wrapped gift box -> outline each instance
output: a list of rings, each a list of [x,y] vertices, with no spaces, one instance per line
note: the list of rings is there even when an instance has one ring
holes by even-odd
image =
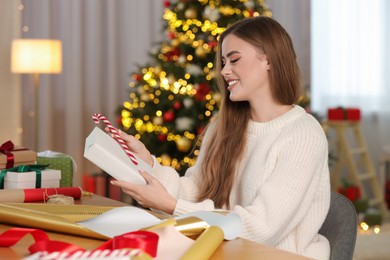
[[[0,169],[12,168],[13,167],[20,165],[26,165],[33,164],[36,162],[37,154],[36,152],[22,147],[16,147],[10,151],[11,154],[6,155],[8,154],[1,152],[0,153]]]
[[[37,161],[37,165],[38,164],[48,165],[48,168],[53,169],[60,170],[61,174],[60,188],[61,187],[69,187],[73,186],[73,177],[76,166],[71,156],[62,153],[50,151],[46,151],[38,153]]]
[[[121,180],[136,184],[146,184],[145,179],[140,175],[139,170],[143,170],[150,173],[152,172],[151,166],[134,154],[134,157],[138,164],[134,164],[127,154],[115,139],[96,126],[87,138],[85,142],[84,157],[86,158],[100,168],[117,180]]]
[[[8,171],[4,178],[4,189],[19,189],[32,188],[36,188],[36,178],[37,174],[35,171],[27,172],[14,172]],[[61,171],[57,170],[50,169],[46,169],[41,171],[41,188],[56,188],[60,186]]]
[[[360,109],[356,108],[345,108],[339,107],[337,108],[329,108],[328,111],[328,120],[337,120],[335,121],[341,120],[358,121],[362,118],[361,117]]]

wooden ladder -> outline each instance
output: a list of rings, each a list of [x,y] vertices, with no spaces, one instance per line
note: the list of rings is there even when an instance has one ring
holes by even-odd
[[[347,180],[351,181],[360,188],[362,195],[368,199],[369,205],[377,207],[382,213],[383,220],[389,218],[389,212],[384,197],[384,189],[380,186],[377,174],[368,151],[367,146],[361,131],[360,121],[351,121],[343,120],[341,121],[326,121],[323,125],[325,132],[329,138],[330,131],[333,130],[335,135],[336,161],[331,170],[331,186],[336,192],[340,185],[341,177],[341,171],[344,165],[348,168]]]

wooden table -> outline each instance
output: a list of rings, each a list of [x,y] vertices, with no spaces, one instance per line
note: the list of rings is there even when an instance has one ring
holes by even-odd
[[[280,260],[284,259],[299,260],[303,260],[307,258],[286,252],[281,250],[256,243],[243,239],[238,238],[230,241],[224,241],[218,249],[216,250],[211,259],[265,259]],[[0,260],[19,260],[29,255],[28,247],[34,243],[33,239],[29,234],[15,245],[9,248],[0,247]],[[51,240],[57,240],[75,244],[87,250],[92,250],[101,245],[104,241],[87,238],[46,231]],[[127,204],[96,195],[84,197],[80,200],[75,201],[76,204],[89,205],[114,206],[123,206]],[[0,233],[2,233],[12,227],[12,226],[4,224],[0,224]]]

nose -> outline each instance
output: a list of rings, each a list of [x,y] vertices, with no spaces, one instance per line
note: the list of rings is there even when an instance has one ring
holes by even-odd
[[[222,76],[226,76],[231,74],[231,70],[230,66],[227,65],[229,64],[224,64],[226,65],[222,68],[221,72]]]

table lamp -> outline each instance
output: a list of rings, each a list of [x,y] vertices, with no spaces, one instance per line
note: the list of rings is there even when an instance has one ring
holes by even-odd
[[[39,74],[45,74],[62,73],[62,45],[60,40],[46,39],[16,39],[12,41],[11,60],[11,73],[22,73],[33,74],[34,78],[34,116],[35,146],[37,153],[39,148]]]

